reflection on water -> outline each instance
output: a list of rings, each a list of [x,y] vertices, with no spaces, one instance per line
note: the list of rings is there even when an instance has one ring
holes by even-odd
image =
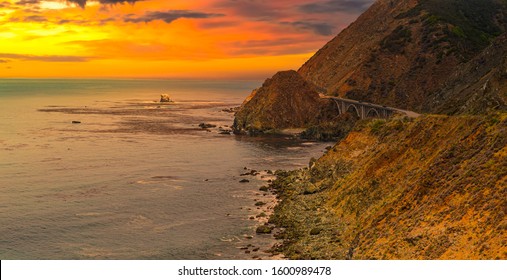
[[[220,129],[228,130],[234,116],[222,110],[238,105],[254,85],[236,82],[196,83],[173,82],[175,104],[162,105],[154,102],[161,90],[172,83],[164,81],[114,81],[112,86],[103,81],[57,81],[33,80],[23,81],[10,80],[1,84],[0,157],[0,259],[248,259],[255,256],[268,257],[264,251],[273,243],[272,238],[253,234],[257,221],[248,219],[265,210],[254,207],[255,200],[270,200],[257,189],[264,184],[260,176],[240,176],[246,169],[267,170],[296,168],[306,165],[310,157],[320,155],[327,144],[297,141],[287,138],[257,138],[220,134]],[[249,245],[261,248],[254,254],[246,254],[242,248]],[[202,122],[217,125],[209,130],[198,127]],[[247,177],[250,183],[238,183]]]

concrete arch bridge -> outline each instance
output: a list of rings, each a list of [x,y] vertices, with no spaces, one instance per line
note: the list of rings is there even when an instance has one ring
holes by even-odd
[[[355,112],[360,119],[374,118],[378,118],[387,119],[397,113],[411,117],[418,117],[420,114],[410,111],[403,110],[391,107],[348,99],[336,97],[321,96],[321,98],[331,99],[336,104],[339,114],[343,114],[346,112]]]

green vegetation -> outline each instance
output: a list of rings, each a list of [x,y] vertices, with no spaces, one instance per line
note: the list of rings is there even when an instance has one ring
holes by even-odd
[[[397,18],[412,17],[418,15],[423,15],[427,32],[432,33],[443,31],[446,38],[452,45],[458,46],[465,57],[475,54],[478,51],[489,45],[492,39],[498,36],[505,30],[506,24],[502,19],[504,14],[507,12],[506,1],[498,0],[422,0],[415,8],[399,15]]]

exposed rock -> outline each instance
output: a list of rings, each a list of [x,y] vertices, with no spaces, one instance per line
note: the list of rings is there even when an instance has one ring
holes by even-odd
[[[314,228],[310,230],[309,234],[312,235],[319,235],[321,233],[322,229],[317,227],[318,228]]]
[[[269,190],[268,186],[263,186],[259,188],[260,191],[267,192]]]
[[[240,174],[240,176],[255,176],[259,174],[261,174],[255,170],[251,170],[251,171],[244,173]]]
[[[323,108],[332,101],[321,99],[315,86],[307,82],[295,71],[284,71],[276,74],[270,79],[266,80],[262,87],[254,91],[251,96],[247,98],[237,113],[235,119],[233,128],[236,133],[249,132],[253,134],[261,132],[271,132],[283,129],[292,128],[305,128],[319,123],[319,117]]]
[[[246,183],[251,182],[247,179],[243,179],[238,182],[242,183]]]
[[[256,232],[258,234],[268,234],[272,233],[273,228],[270,226],[264,225],[260,225],[262,226],[257,227]]]
[[[160,102],[173,102],[173,101],[168,94],[161,94]]]
[[[264,212],[261,213],[256,216],[258,218],[262,218],[267,217],[267,214]]]
[[[81,124],[81,121],[72,121],[72,124]]]
[[[227,108],[222,110],[223,112],[230,113],[236,113],[239,108],[240,107],[230,107],[232,108]]]
[[[206,123],[201,123],[200,122],[199,127],[203,129],[215,128],[217,126],[212,124]]]

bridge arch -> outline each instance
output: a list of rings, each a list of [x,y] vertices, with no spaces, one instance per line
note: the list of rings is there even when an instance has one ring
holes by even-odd
[[[348,106],[346,108],[346,112],[353,114],[354,114],[354,111],[356,116],[361,119],[362,118],[359,110],[355,104],[348,104]]]
[[[381,116],[379,112],[378,112],[376,108],[371,108],[367,111],[366,118],[380,118]]]
[[[341,108],[343,107],[341,106],[340,102],[335,99],[333,99],[334,102],[337,108],[339,116],[340,115],[343,113]]]

